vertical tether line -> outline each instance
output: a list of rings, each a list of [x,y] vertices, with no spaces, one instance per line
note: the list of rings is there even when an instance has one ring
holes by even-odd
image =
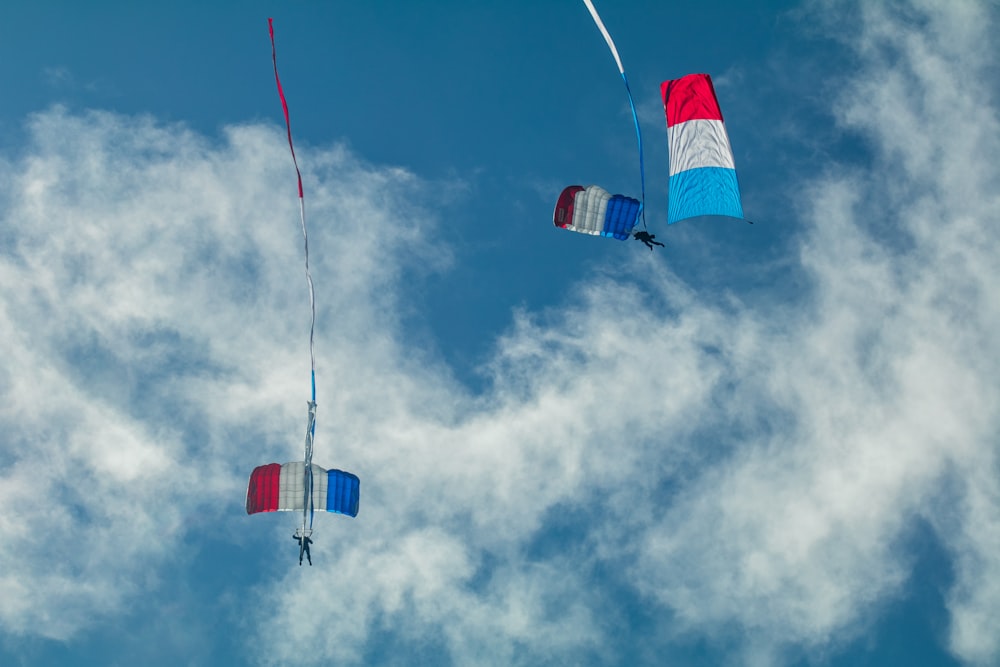
[[[302,530],[303,534],[302,539],[306,538],[306,524],[311,530],[314,511],[312,500],[312,456],[315,427],[316,393],[314,344],[315,316],[315,301],[314,288],[309,266],[309,252],[302,180],[294,149],[288,107],[278,72],[274,36],[273,19],[268,17],[268,26],[272,49],[272,60],[276,84],[286,124],[287,138],[297,178],[298,193],[301,227],[304,241],[305,263],[305,271],[309,292],[311,317],[309,342],[311,378],[311,399],[309,403],[309,418],[306,436],[304,462],[304,500]]]
[[[305,259],[305,270],[309,290],[311,314],[310,335],[310,350],[312,397],[312,401],[315,402],[315,365],[314,346],[315,306],[314,289],[309,266],[309,251],[307,229],[305,216],[304,197],[301,174],[296,159],[292,137],[288,107],[279,76],[276,60],[276,52],[274,38],[273,19],[269,18],[268,25],[272,48],[272,59],[277,89],[282,106],[286,126],[287,138],[297,177],[298,193],[301,227],[304,241]]]
[[[645,187],[643,150],[641,132],[636,110],[629,84],[624,69],[623,65],[615,44],[591,0],[583,0],[594,21],[605,40],[617,65],[625,86],[631,110],[636,132],[638,148],[641,185],[641,201],[640,210],[642,218],[643,227],[646,228],[645,215]]]

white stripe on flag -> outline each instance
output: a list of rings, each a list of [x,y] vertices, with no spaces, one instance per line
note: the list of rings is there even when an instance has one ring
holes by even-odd
[[[723,121],[713,120],[691,120],[668,128],[668,137],[670,168],[669,176],[691,169],[705,167],[718,167],[735,169],[735,162]]]

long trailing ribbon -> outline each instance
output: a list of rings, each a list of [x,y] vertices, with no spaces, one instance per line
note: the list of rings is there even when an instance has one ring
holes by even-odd
[[[316,401],[315,374],[314,337],[315,321],[315,301],[314,288],[309,266],[309,253],[307,229],[305,215],[303,184],[294,149],[288,107],[278,72],[274,36],[273,19],[268,17],[268,26],[272,49],[272,59],[276,84],[284,115],[286,126],[288,142],[297,177],[301,227],[304,240],[306,277],[309,289],[311,315],[310,334],[310,354],[311,370],[312,402]]]
[[[312,464],[313,442],[315,431],[316,392],[314,343],[315,317],[315,299],[314,288],[309,265],[309,253],[308,238],[305,214],[303,184],[294,149],[287,101],[281,84],[277,66],[273,24],[273,19],[268,17],[268,26],[272,49],[272,59],[276,84],[282,107],[286,126],[288,142],[297,177],[301,227],[304,241],[305,261],[305,270],[309,291],[311,317],[309,342],[311,370],[311,399],[308,404],[309,408],[309,416],[306,435],[304,463],[304,501],[300,549],[302,549],[308,536],[307,529],[311,532],[314,514],[312,498]]]
[[[632,114],[636,132],[639,156],[639,160],[642,198],[640,207],[643,225],[646,229],[645,214],[645,185],[643,149],[641,133],[636,110],[629,84],[623,66],[622,62],[615,44],[598,13],[591,0],[583,0],[593,19],[604,38],[614,58],[625,86]]]

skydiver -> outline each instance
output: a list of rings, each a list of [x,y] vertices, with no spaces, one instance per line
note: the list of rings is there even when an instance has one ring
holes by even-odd
[[[634,238],[641,241],[652,251],[654,245],[665,247],[665,244],[655,241],[655,235],[643,230],[634,233]]]
[[[312,565],[311,560],[310,547],[309,545],[313,543],[309,536],[302,537],[293,534],[293,539],[299,543],[300,547],[299,565],[302,565],[303,554],[305,555],[310,566]]]

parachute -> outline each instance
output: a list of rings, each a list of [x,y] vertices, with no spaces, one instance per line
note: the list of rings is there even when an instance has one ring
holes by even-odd
[[[670,164],[669,175],[668,225],[687,218],[705,215],[727,216],[744,219],[734,159],[721,111],[710,76],[706,74],[690,74],[678,79],[665,81],[660,85],[666,117]]]
[[[553,217],[553,222],[555,226],[573,231],[623,240],[628,239],[639,215],[641,204],[638,200],[619,194],[612,195],[607,191],[595,185],[584,187],[577,185],[565,188],[558,199]]]
[[[316,412],[315,356],[314,352],[315,302],[313,283],[309,267],[309,250],[302,181],[294,150],[288,107],[278,73],[272,19],[268,18],[268,25],[271,42],[275,81],[285,120],[288,143],[297,178],[301,228],[304,242],[306,275],[311,313],[309,344],[311,371],[311,398],[308,402],[308,419],[305,437],[304,460],[283,464],[271,463],[254,468],[249,480],[246,499],[246,514],[277,511],[302,511],[301,523],[293,536],[299,544],[299,562],[301,566],[304,554],[311,561],[310,549],[314,512],[318,510],[356,517],[359,506],[359,479],[356,475],[340,470],[327,470],[312,463]]]
[[[307,501],[305,493],[305,464],[302,460],[283,464],[272,463],[257,467],[251,475],[248,487],[246,502],[247,515],[263,512],[316,510],[342,514],[353,517],[357,516],[359,504],[359,478],[354,474],[340,470],[326,470],[315,464],[311,465],[311,496]]]
[[[553,217],[553,224],[557,227],[573,231],[623,240],[628,239],[643,210],[645,198],[643,152],[641,133],[635,106],[627,78],[616,46],[591,0],[583,0],[594,21],[604,38],[615,61],[624,83],[633,118],[637,138],[642,196],[641,201],[621,194],[614,195],[595,185],[585,187],[576,185],[566,187],[558,198]]]
[[[668,224],[692,217],[711,215],[744,218],[734,158],[712,81],[708,74],[691,74],[661,83],[661,92],[666,116],[669,153]],[[636,238],[645,242],[656,237],[645,233],[645,184],[642,139],[633,98],[617,48],[591,0],[583,0],[609,48],[624,82],[636,130],[642,196],[640,200],[618,194],[614,195],[595,185],[585,187],[578,185],[566,187],[559,196],[553,214],[553,225],[573,231],[623,240],[629,238],[641,215],[643,231],[636,233]]]

